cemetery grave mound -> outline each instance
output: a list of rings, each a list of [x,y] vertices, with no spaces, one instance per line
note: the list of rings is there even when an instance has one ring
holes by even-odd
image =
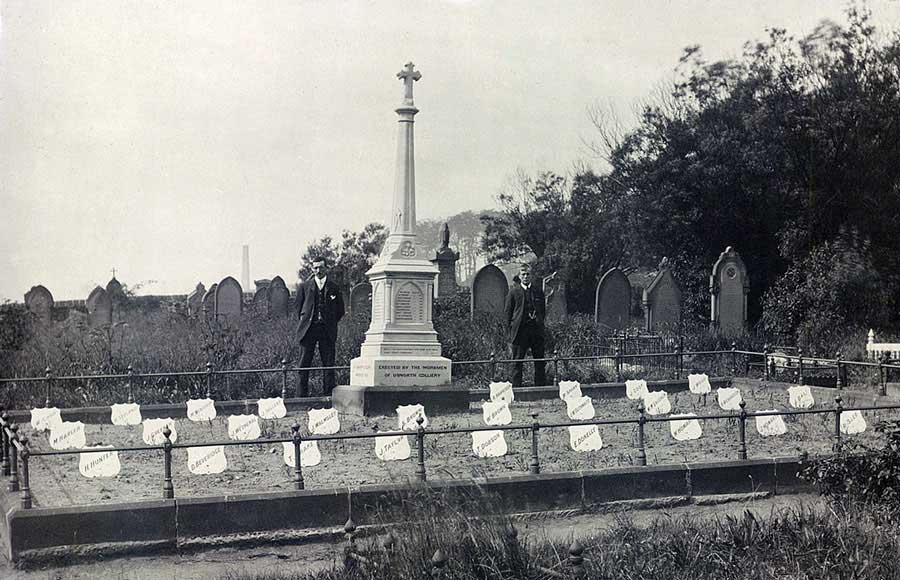
[[[114,477],[84,477],[79,471],[79,455],[33,456],[30,463],[31,488],[35,507],[56,507],[161,499],[163,483],[163,451],[119,452],[120,472]],[[577,438],[566,427],[546,428],[546,424],[571,422],[569,413],[580,413],[589,407],[578,397],[569,402],[559,399],[510,403],[511,424],[531,426],[531,413],[538,413],[541,473],[588,470],[637,465],[637,428],[635,424],[601,425],[597,428],[603,447],[596,450],[596,437],[581,429]],[[204,474],[190,473],[187,448],[172,450],[172,467],[175,497],[197,497],[287,491],[293,488],[294,468],[286,464],[286,452],[281,442],[224,446],[226,469],[220,473]],[[415,435],[411,430],[407,440],[412,451],[408,460],[385,461],[376,456],[376,438],[318,441],[319,464],[302,468],[306,489],[343,488],[365,484],[404,483],[417,481]],[[531,456],[531,429],[503,431],[506,454],[499,457],[475,457],[471,433],[425,434],[425,463],[429,481],[503,476],[528,473]],[[738,453],[738,419],[734,418],[700,421],[702,436],[686,438],[684,427],[673,434],[669,422],[648,422],[645,426],[645,445],[648,465],[737,459]],[[834,414],[784,416],[785,432],[776,436],[760,436],[754,418],[748,418],[746,425],[748,458],[760,458],[830,453],[833,440]],[[142,425],[89,424],[84,427],[86,446],[130,447],[145,445]],[[174,420],[177,443],[186,445],[229,440],[229,417],[220,415],[210,421]],[[687,391],[667,393],[671,414],[722,415],[715,389],[706,396]],[[791,410],[787,389],[741,388],[747,411]],[[428,415],[427,429],[454,429],[486,426],[481,402],[475,402],[466,413]],[[398,429],[398,416],[366,417],[340,415],[340,434],[371,433]],[[304,436],[309,432],[307,412],[296,412],[279,419],[258,419],[260,438],[290,438],[292,424],[300,422]],[[592,398],[596,419],[638,419],[637,402],[626,398]],[[863,416],[869,428],[859,434],[846,436],[865,441],[874,436],[872,427],[878,420],[900,417],[898,410],[864,411]],[[32,452],[51,450],[48,432],[35,432],[30,425],[21,425],[20,433],[27,435]],[[816,400],[815,408],[831,408],[832,400]]]

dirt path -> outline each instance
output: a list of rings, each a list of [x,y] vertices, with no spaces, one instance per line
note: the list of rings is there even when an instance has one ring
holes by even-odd
[[[12,580],[212,580],[247,571],[296,573],[326,569],[340,562],[343,544],[339,542],[318,542],[297,545],[261,546],[250,548],[223,548],[194,553],[119,558],[105,561],[79,563],[63,567],[50,567],[25,571],[15,570],[8,565],[0,566],[0,578]],[[661,509],[629,510],[632,519],[639,525],[646,525],[658,517],[714,518],[729,515],[739,515],[748,510],[761,517],[769,516],[773,511],[820,503],[818,496],[803,494],[760,498],[732,498],[736,501],[706,505],[694,503]],[[567,543],[573,536],[584,537],[614,524],[618,515],[612,511],[607,513],[574,516],[563,518],[532,518],[521,520],[517,526],[520,533],[538,540],[544,538]]]

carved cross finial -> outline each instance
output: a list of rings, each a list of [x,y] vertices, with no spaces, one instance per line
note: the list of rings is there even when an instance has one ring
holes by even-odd
[[[414,65],[411,61],[405,65],[404,69],[397,73],[398,78],[404,81],[405,89],[404,99],[407,101],[412,102],[413,96],[413,82],[418,81],[421,77],[421,73],[417,71],[414,71]]]

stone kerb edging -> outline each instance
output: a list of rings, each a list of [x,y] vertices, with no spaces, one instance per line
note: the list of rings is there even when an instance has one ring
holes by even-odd
[[[863,406],[873,404],[873,399],[894,402],[900,401],[900,393],[893,393],[889,392],[887,396],[874,392],[859,391],[850,389],[838,389],[834,387],[827,387],[808,385],[813,393],[817,406],[833,407],[835,396],[841,395],[844,407]],[[763,386],[770,389],[780,389],[785,391],[790,387],[799,385],[795,383],[772,381],[765,381],[761,379],[753,379],[745,377],[736,377],[731,380],[733,386],[739,388],[759,388]]]
[[[635,467],[530,475],[524,474],[474,480],[455,480],[410,484],[367,485],[349,488],[322,488],[294,491],[165,500],[151,500],[95,506],[21,509],[15,506],[15,494],[1,493],[0,501],[5,513],[4,553],[11,561],[40,559],[46,551],[73,553],[100,545],[112,551],[172,548],[184,542],[213,537],[220,543],[224,537],[292,529],[316,529],[341,527],[350,514],[358,525],[382,523],[386,520],[375,516],[398,509],[425,489],[451,499],[481,493],[495,497],[506,513],[527,513],[571,509],[586,509],[590,506],[624,500],[755,492],[786,493],[810,490],[812,485],[797,478],[801,463],[799,456],[763,459]]]

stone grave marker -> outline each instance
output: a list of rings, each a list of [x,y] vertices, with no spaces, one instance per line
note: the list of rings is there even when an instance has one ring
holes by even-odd
[[[505,302],[509,287],[506,277],[498,267],[492,264],[488,264],[479,270],[474,279],[472,288],[471,301],[471,316],[474,318],[476,312],[487,312],[500,315],[504,313]]]
[[[271,282],[268,289],[268,310],[270,315],[276,318],[283,318],[287,316],[289,311],[289,307],[290,293],[284,281],[280,276],[276,276]]]
[[[242,290],[240,284],[232,276],[224,278],[218,285],[215,294],[215,315],[217,320],[231,318],[240,316],[242,309]]]
[[[357,317],[370,317],[372,310],[372,285],[368,282],[362,282],[352,287],[350,294],[350,311],[352,316]]]
[[[710,277],[711,313],[711,327],[726,334],[740,334],[746,330],[747,320],[747,299],[750,283],[745,265],[739,254],[730,245],[719,257],[714,266]]]
[[[546,310],[545,318],[547,322],[558,322],[564,320],[567,314],[567,302],[565,281],[559,277],[557,271],[551,275],[543,278],[543,289],[545,296],[545,304]]]
[[[253,296],[252,303],[252,308],[254,313],[261,316],[268,316],[270,312],[269,289],[269,285],[264,285],[262,286],[258,286]]]
[[[218,286],[215,282],[204,295],[201,302],[202,306],[200,307],[207,317],[213,317],[215,314],[215,294]]]
[[[617,330],[627,328],[630,318],[631,296],[631,285],[625,273],[619,268],[612,268],[603,275],[597,286],[595,294],[595,321]]]
[[[25,295],[23,299],[28,310],[37,316],[42,319],[49,319],[54,302],[53,296],[47,288],[42,285],[33,286]]]
[[[681,291],[669,267],[663,267],[648,287],[644,289],[642,300],[645,312],[645,329],[650,333],[663,329],[675,329],[681,321]]]
[[[192,316],[196,316],[202,312],[203,297],[206,293],[206,289],[202,282],[198,282],[198,283],[194,290],[188,296],[186,300],[187,304],[188,314]]]
[[[88,318],[90,326],[100,327],[112,325],[112,302],[107,292],[101,287],[97,286],[89,295],[86,301],[86,305],[88,312]]]

